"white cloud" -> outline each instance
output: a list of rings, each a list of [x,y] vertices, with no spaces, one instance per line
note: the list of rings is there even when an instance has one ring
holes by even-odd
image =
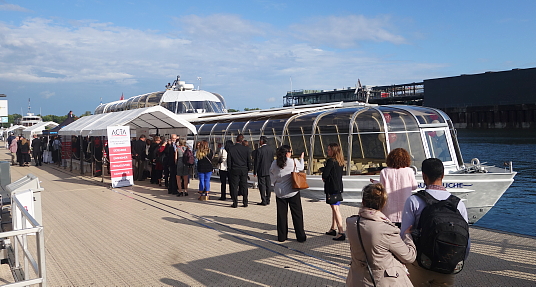
[[[45,91],[44,91],[39,94],[43,96],[43,98],[48,99],[55,95],[55,92]]]
[[[24,8],[18,5],[13,4],[9,4],[5,1],[0,1],[0,11],[10,11],[27,12],[31,12],[31,10]]]
[[[72,104],[88,99],[96,103],[78,103],[83,109],[98,104],[100,96],[107,93],[115,95],[125,91],[125,97],[160,90],[179,73],[184,80],[197,85],[195,77],[203,77],[203,89],[223,95],[231,108],[256,107],[263,104],[282,102],[282,98],[290,87],[289,76],[293,76],[293,89],[330,89],[354,85],[359,76],[363,84],[390,84],[423,79],[428,72],[439,66],[409,62],[396,62],[367,54],[357,49],[335,51],[310,45],[319,42],[332,30],[331,40],[339,46],[350,46],[364,40],[384,41],[386,45],[404,42],[403,38],[388,31],[388,25],[378,19],[366,19],[361,16],[347,17],[343,19],[363,26],[359,28],[346,28],[335,18],[326,18],[327,27],[319,30],[320,35],[307,39],[318,23],[310,27],[299,25],[292,26],[293,33],[302,32],[304,40],[298,41],[294,37],[267,24],[249,21],[235,15],[216,14],[203,17],[194,14],[176,19],[177,29],[176,33],[132,29],[99,22],[82,20],[66,22],[39,18],[28,19],[19,26],[13,26],[0,22],[0,83],[36,83],[40,85],[23,85],[56,91],[53,99],[72,99],[72,91],[76,91],[77,97]],[[337,32],[337,27],[344,30]]]
[[[396,44],[405,44],[406,40],[401,36],[393,33],[388,30],[391,25],[389,16],[383,16],[375,18],[368,18],[362,15],[351,15],[347,16],[331,16],[320,18],[314,18],[302,24],[295,24],[290,26],[294,36],[299,39],[310,42],[316,45],[326,45],[330,47],[343,48],[357,47],[359,43],[365,41],[384,42],[388,42]]]

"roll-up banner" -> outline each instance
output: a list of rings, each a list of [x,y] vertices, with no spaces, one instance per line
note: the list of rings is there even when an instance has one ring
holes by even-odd
[[[112,186],[113,188],[118,187],[130,186],[134,184],[133,177],[130,135],[130,126],[108,126],[107,131],[110,163],[110,169]]]

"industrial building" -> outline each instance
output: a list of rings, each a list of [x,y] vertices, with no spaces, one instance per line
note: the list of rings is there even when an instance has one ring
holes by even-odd
[[[376,104],[397,104],[420,105],[442,109],[450,116],[456,128],[536,128],[536,68],[528,68],[484,73],[432,79],[426,79],[422,82],[384,86],[364,87],[329,90],[305,90],[289,91],[284,98],[284,106],[291,106],[342,101],[367,101]]]

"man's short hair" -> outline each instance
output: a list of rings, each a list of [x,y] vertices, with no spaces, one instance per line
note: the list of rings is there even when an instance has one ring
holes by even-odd
[[[140,139],[146,138],[146,136],[142,134],[139,138]]]
[[[441,160],[436,158],[428,158],[422,162],[422,173],[426,175],[429,179],[429,180],[434,181],[440,178],[444,175],[444,166]]]
[[[259,140],[263,142],[263,143],[267,143],[268,141],[266,140],[268,140],[266,136],[261,136]]]
[[[244,137],[243,134],[238,134],[237,138],[236,139],[237,144],[238,143],[243,141]]]

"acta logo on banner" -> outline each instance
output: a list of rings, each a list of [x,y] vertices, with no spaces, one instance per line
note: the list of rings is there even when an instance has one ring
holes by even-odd
[[[112,126],[107,128],[108,141],[110,164],[110,168],[112,187],[120,187],[133,185],[133,177],[131,153],[130,132],[130,126]]]

